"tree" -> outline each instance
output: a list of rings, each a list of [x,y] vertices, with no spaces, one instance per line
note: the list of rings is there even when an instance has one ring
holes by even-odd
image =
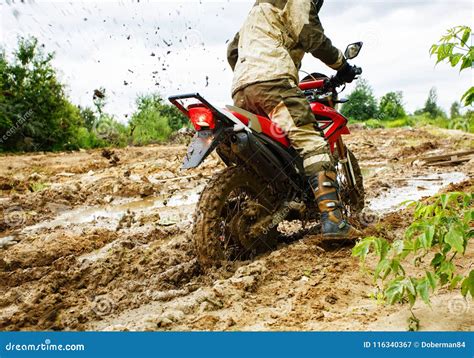
[[[345,103],[342,108],[341,111],[342,114],[350,119],[362,121],[367,120],[376,116],[377,112],[377,103],[375,98],[373,94],[373,90],[366,80],[361,79],[357,81],[357,84],[353,92],[348,96],[349,102]]]
[[[81,106],[78,106],[79,111],[84,125],[87,130],[91,131],[93,128],[97,120],[97,118],[94,112],[91,108],[87,107],[82,108]]]
[[[449,29],[445,35],[440,39],[438,44],[432,45],[430,52],[431,55],[437,55],[437,64],[444,61],[449,63],[453,67],[460,65],[460,72],[467,69],[471,69],[474,61],[474,47],[468,43],[471,38],[471,28],[467,26],[456,26],[456,27]],[[464,94],[461,99],[465,106],[471,106],[474,102],[474,87],[470,87]]]
[[[36,38],[19,38],[17,51],[13,55],[13,59],[10,63],[3,52],[0,56],[0,116],[0,150],[56,150],[74,148],[76,140],[75,136],[81,124],[81,119],[78,108],[70,103],[65,94],[64,87],[57,79],[56,72],[51,63],[54,53],[45,54],[39,46]]]
[[[131,136],[134,144],[143,145],[166,140],[172,132],[173,130],[170,126],[168,117],[162,112],[167,112],[163,107],[162,98],[156,94],[139,96],[136,101],[138,109],[132,116],[129,124],[130,126]]]
[[[456,101],[456,102],[453,103],[450,108],[450,117],[451,119],[460,118],[461,116],[461,111],[460,113],[461,108],[460,103]]]
[[[396,119],[405,117],[406,113],[403,104],[403,92],[389,92],[381,98],[379,108],[379,115],[380,119],[385,119],[383,120],[392,119]]]
[[[443,110],[438,106],[437,101],[438,100],[436,88],[434,87],[430,89],[428,97],[423,108],[423,109],[416,111],[415,114],[428,114],[431,118],[442,117],[446,117],[446,116]]]

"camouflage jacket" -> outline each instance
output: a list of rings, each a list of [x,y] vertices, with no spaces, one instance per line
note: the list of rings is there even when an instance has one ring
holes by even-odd
[[[242,27],[228,47],[228,61],[234,71],[234,78],[232,88],[232,94],[250,84],[284,78],[288,78],[298,84],[299,79],[298,73],[304,54],[309,53],[321,60],[330,67],[337,70],[344,64],[345,59],[340,50],[333,46],[331,40],[326,37],[318,15],[322,0],[257,0]]]

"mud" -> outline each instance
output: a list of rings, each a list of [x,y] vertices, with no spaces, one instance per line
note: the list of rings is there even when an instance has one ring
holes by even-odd
[[[118,149],[108,159],[100,150],[68,153],[2,156],[0,163],[0,330],[406,330],[409,312],[406,306],[386,307],[373,299],[374,290],[371,280],[361,273],[358,262],[351,258],[351,245],[327,246],[311,235],[293,242],[281,243],[275,251],[258,257],[251,262],[235,262],[224,268],[204,273],[196,261],[191,235],[194,208],[209,177],[224,166],[216,156],[209,158],[201,168],[190,171],[180,171],[181,162],[186,150],[184,145]],[[410,211],[399,206],[404,200],[417,200],[443,190],[472,190],[474,169],[473,161],[454,167],[424,167],[418,162],[418,157],[472,148],[474,136],[459,132],[434,129],[367,130],[353,127],[354,134],[347,138],[349,146],[360,160],[365,176],[368,211],[358,219],[369,225],[366,234],[380,234],[395,239],[401,235],[410,218]],[[456,292],[440,291],[434,296],[432,309],[423,305],[414,306],[425,330],[469,330],[473,327],[472,302],[463,300]],[[468,270],[474,258],[471,247],[466,257],[455,262],[460,268]]]

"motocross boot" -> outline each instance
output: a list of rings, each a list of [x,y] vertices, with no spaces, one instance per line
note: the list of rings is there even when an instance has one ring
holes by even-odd
[[[336,179],[336,173],[332,171],[322,171],[310,179],[310,184],[313,190],[321,215],[322,235],[323,239],[354,239],[359,237],[363,234],[353,227],[343,218],[342,207],[338,193],[338,185]]]

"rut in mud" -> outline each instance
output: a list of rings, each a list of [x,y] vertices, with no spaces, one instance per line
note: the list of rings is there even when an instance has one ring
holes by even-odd
[[[191,235],[194,208],[209,177],[224,167],[214,155],[199,169],[183,172],[179,168],[186,149],[179,145],[114,150],[119,161],[107,159],[100,151],[10,156],[2,158],[0,169],[2,223],[0,230],[0,329],[7,330],[318,330],[406,329],[406,309],[380,306],[369,296],[373,291],[371,280],[360,273],[357,261],[351,258],[351,246],[327,246],[310,236],[291,243],[280,243],[276,250],[246,262],[236,262],[218,270],[203,273],[197,263]],[[474,136],[460,132],[416,129],[372,130],[353,128],[354,134],[349,138],[349,146],[359,159],[364,171],[368,206],[384,215],[364,214],[358,220],[374,224],[367,229],[368,234],[383,232],[389,237],[396,238],[407,225],[410,213],[398,207],[401,202],[433,194],[452,183],[462,189],[472,188],[474,170],[472,161],[455,167],[422,167],[418,162],[419,156],[472,148]],[[423,306],[415,307],[425,324],[424,329],[464,330],[472,327],[471,303],[462,301],[453,293],[439,292],[432,305],[438,305],[438,320],[429,320],[432,311]],[[473,258],[472,249],[465,258],[455,263],[467,270]]]

